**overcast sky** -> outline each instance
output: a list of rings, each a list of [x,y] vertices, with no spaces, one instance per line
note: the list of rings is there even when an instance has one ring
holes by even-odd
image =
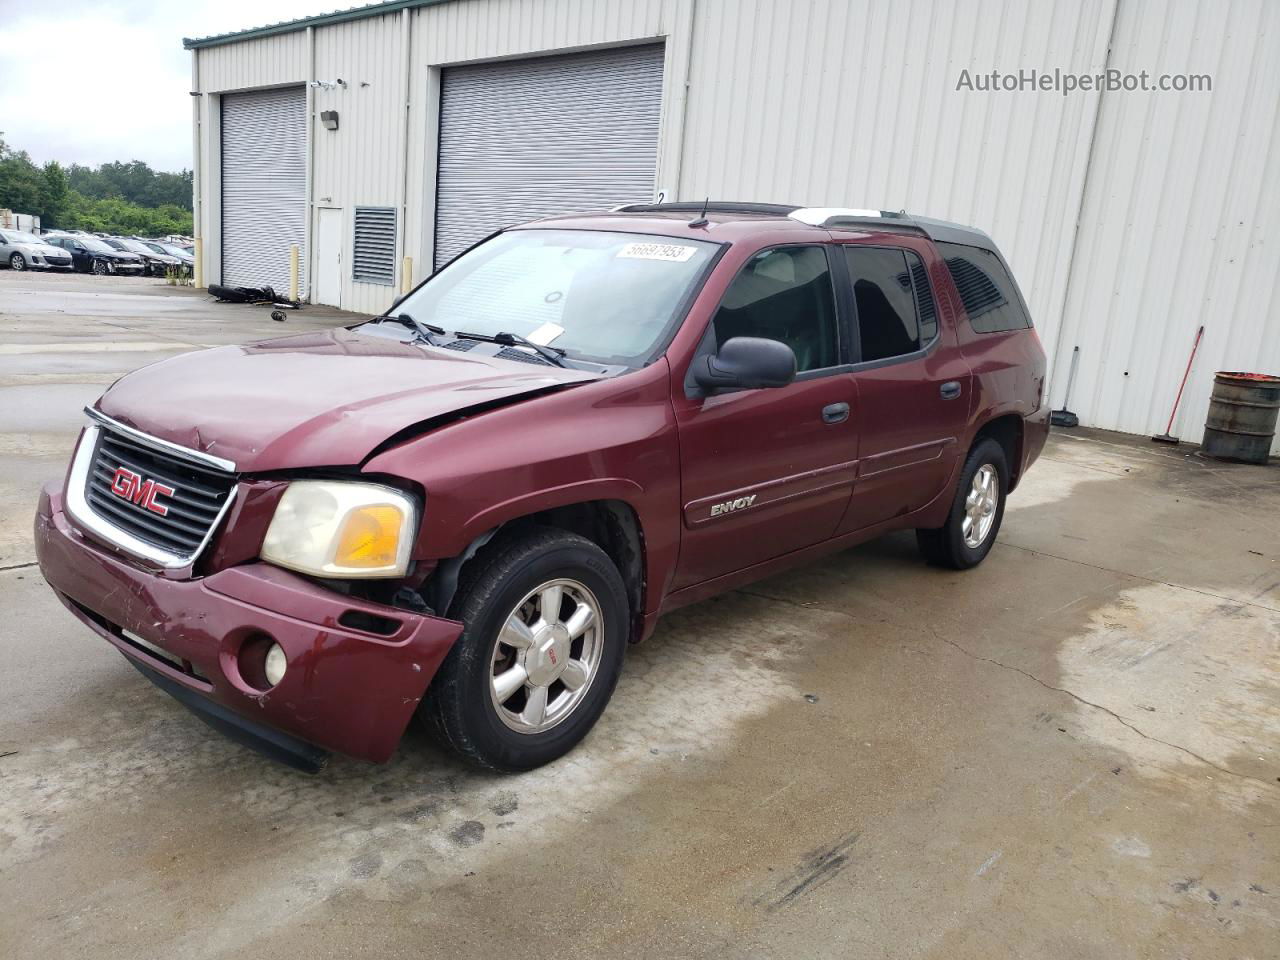
[[[38,163],[51,159],[93,165],[109,161],[141,159],[159,170],[174,171],[191,167],[190,53],[182,48],[182,37],[201,37],[358,5],[358,0],[39,0],[0,0],[0,136],[14,149],[26,149]]]

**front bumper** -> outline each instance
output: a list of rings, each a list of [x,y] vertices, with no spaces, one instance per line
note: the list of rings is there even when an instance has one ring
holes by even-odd
[[[461,623],[344,597],[263,562],[229,568],[200,579],[172,579],[134,566],[81,535],[64,514],[61,493],[51,485],[42,492],[34,528],[37,557],[44,577],[70,611],[119,650],[159,686],[176,695],[205,719],[221,719],[225,725],[213,724],[270,753],[263,745],[274,729],[316,747],[373,762],[389,760],[435,672],[463,628]],[[238,665],[242,644],[258,642],[265,633],[285,650],[288,669],[279,684],[263,693],[242,679]],[[342,624],[353,611],[397,624],[386,636]],[[125,630],[172,655],[173,663],[126,639]]]

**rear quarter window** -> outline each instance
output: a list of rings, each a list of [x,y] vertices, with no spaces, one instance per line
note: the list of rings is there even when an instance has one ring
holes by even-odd
[[[956,287],[973,329],[979,333],[994,333],[1030,328],[1031,324],[1012,279],[999,258],[994,252],[977,247],[939,241],[937,245]]]

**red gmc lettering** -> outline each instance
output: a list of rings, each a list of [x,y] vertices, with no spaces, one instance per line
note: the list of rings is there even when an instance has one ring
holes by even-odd
[[[161,516],[166,516],[169,508],[155,499],[161,496],[172,496],[176,489],[149,479],[145,480],[139,475],[124,467],[118,467],[111,482],[112,493]]]

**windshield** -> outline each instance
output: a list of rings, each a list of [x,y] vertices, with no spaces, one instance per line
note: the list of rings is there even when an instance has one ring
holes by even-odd
[[[113,249],[119,251],[126,251],[128,248],[123,240],[116,238],[102,238],[102,242],[106,244]]]
[[[70,237],[71,240],[80,242],[86,249],[96,252],[115,252],[112,247],[101,240],[95,238],[83,236]]]
[[[118,241],[124,249],[138,253],[151,254],[154,252],[144,244],[135,240],[124,238],[120,238]]]
[[[157,252],[172,255],[179,256],[183,255],[184,251],[174,245],[163,242],[155,242],[148,244]]]
[[[29,233],[10,230],[5,230],[2,235],[7,238],[9,243],[22,244],[44,244],[45,241]]]
[[[450,331],[483,334],[512,333],[567,352],[569,356],[603,363],[634,365],[645,362],[678,319],[676,312],[718,247],[710,242],[623,233],[534,229],[505,232],[456,259],[391,311]]]

